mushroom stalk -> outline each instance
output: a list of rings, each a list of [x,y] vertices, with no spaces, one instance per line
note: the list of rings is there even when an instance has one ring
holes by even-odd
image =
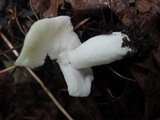
[[[124,39],[128,41],[130,41],[127,35],[123,34],[120,32],[113,32],[112,34],[106,35],[99,35],[91,38],[85,42],[75,49],[70,51],[68,51],[68,58],[73,67],[77,69],[88,68],[94,66],[106,64],[122,59],[127,53],[132,51],[132,49],[131,48],[127,46],[123,46]]]
[[[89,95],[91,88],[91,83],[93,80],[94,79],[92,69],[90,68],[79,69],[75,69],[70,63],[67,58],[68,58],[68,57],[66,53],[67,52],[62,52],[59,56],[57,61],[60,67],[66,81],[68,89],[69,95],[74,96],[84,97]]]

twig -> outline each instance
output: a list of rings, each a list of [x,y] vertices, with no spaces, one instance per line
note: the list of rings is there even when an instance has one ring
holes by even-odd
[[[32,23],[36,22],[28,16],[27,17]]]
[[[15,5],[15,19],[18,26],[20,30],[23,34],[23,35],[27,35],[26,34],[22,28],[19,22],[17,15],[17,10]]]
[[[90,18],[91,17],[85,19],[75,26],[74,30],[78,29],[80,27],[87,22]]]
[[[10,49],[14,49],[13,45],[11,44],[5,35],[1,32],[0,33],[1,36],[5,42],[9,47]],[[17,56],[19,56],[19,53],[15,50],[13,50],[13,53]]]
[[[0,75],[1,74],[14,69],[15,67],[16,69],[16,66],[12,66],[10,67],[0,71]]]
[[[26,68],[29,72],[36,80],[41,86],[51,99],[62,112],[69,120],[73,120],[73,119],[66,111],[59,103],[49,90],[44,84],[38,77],[30,68],[26,67]]]
[[[99,105],[108,105],[114,102],[123,98],[123,96],[128,94],[134,90],[136,89],[134,88],[131,89],[124,94],[115,98],[112,100],[106,103],[99,103]]]
[[[18,45],[20,46],[17,46],[14,48],[4,51],[0,53],[0,56],[12,51],[22,47],[22,45]]]
[[[73,120],[73,119],[66,111],[59,103],[49,90],[44,84],[42,81],[30,68],[26,67],[26,68],[29,72],[41,86],[43,89],[48,95],[55,104],[61,111],[69,120]],[[6,39],[4,40],[8,42],[6,42],[9,47],[12,48],[14,47],[12,45],[6,37],[5,37],[3,33],[0,33],[1,36],[4,36],[1,38]],[[12,52],[14,53],[17,58],[19,54],[16,50],[15,50]],[[10,68],[11,69],[13,66]]]
[[[104,14],[100,0],[98,0],[101,11],[103,19],[103,20],[106,26],[106,22]],[[111,14],[111,18],[112,20],[112,16]],[[111,13],[112,15],[112,12]]]
[[[111,92],[111,91],[108,87],[107,91],[108,90],[109,95],[113,98],[115,98]]]
[[[12,12],[13,16],[11,20],[15,20],[18,26],[18,27],[24,36],[26,34],[21,27],[18,19],[17,16],[16,6],[15,5],[14,9],[7,8],[9,9],[7,9],[11,14]],[[10,24],[10,21],[9,22]]]
[[[17,17],[15,18],[16,20],[16,22],[20,30],[23,34],[23,35],[27,35],[26,34],[23,30],[21,26]]]
[[[123,76],[114,70],[110,67],[108,66],[109,69],[114,73],[120,77],[127,80],[134,82],[136,82],[135,79],[130,78]]]
[[[39,20],[39,19],[33,8],[32,4],[32,0],[30,0],[30,5],[31,9],[37,20]]]

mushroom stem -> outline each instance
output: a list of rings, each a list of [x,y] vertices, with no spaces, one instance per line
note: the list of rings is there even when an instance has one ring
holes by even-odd
[[[93,37],[88,40],[75,49],[70,51],[68,51],[68,58],[74,68],[79,69],[84,68],[88,68],[94,66],[105,64],[107,64],[121,59],[129,52],[133,50],[130,47],[126,46],[122,46],[125,37],[125,40],[130,41],[128,37],[120,32],[113,32],[112,34],[108,35],[101,35]]]
[[[75,69],[70,63],[68,60],[67,52],[62,52],[59,56],[57,61],[60,67],[66,82],[68,89],[69,95],[74,96],[84,97],[89,95],[91,88],[91,83],[94,78],[93,75],[92,69],[90,68],[79,69]]]

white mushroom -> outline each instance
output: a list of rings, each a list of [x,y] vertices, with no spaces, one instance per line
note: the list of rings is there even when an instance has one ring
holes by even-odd
[[[64,16],[60,16],[53,18],[40,20],[33,24],[33,25],[26,36],[22,50],[22,51],[15,63],[16,66],[25,66],[33,68],[43,65],[45,61],[47,54],[52,60],[56,60],[59,65],[61,69],[68,87],[69,94],[72,96],[77,96],[81,97],[88,96],[90,92],[91,87],[91,83],[93,79],[93,73],[90,67],[104,64],[108,64],[115,61],[123,58],[128,52],[132,51],[131,47],[126,46],[122,46],[124,37],[129,41],[128,37],[120,32],[114,32],[109,35],[101,35],[93,37],[88,40],[82,44],[81,43],[76,33],[75,33],[71,24],[70,17]]]
[[[72,96],[79,96],[81,97],[88,96],[90,92],[91,86],[91,82],[93,79],[93,74],[91,68],[79,69],[78,70],[72,67],[72,65],[68,62],[66,62],[65,51],[72,50],[79,46],[81,43],[77,35],[73,30],[73,26],[71,24],[70,17],[64,16],[61,16],[57,17],[48,19],[44,19],[40,20],[33,24],[25,38],[24,45],[22,49],[22,51],[15,63],[16,66],[24,66],[28,67],[33,68],[43,65],[45,61],[45,59],[47,55],[53,60],[59,59],[57,61],[60,66],[61,69],[68,87],[69,94]]]
[[[53,18],[49,18],[43,19],[38,21],[33,24],[25,38],[24,45],[20,55],[17,60],[16,59],[15,65],[20,66],[26,66],[32,68],[34,68],[43,65],[46,57],[47,55],[47,53],[52,60],[58,59],[57,58],[59,53],[66,50],[71,50],[75,48],[81,44],[81,43],[77,35],[73,30],[73,27],[70,20],[70,17],[66,16],[60,16],[58,17]]]

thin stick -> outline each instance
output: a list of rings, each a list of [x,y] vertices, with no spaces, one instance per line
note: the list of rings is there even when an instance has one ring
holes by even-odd
[[[36,22],[28,16],[27,17],[32,23]]]
[[[111,92],[111,91],[108,87],[107,91],[108,89],[108,92],[112,98],[115,98]]]
[[[103,19],[103,20],[106,26],[106,22],[104,14],[100,0],[98,0],[101,11]],[[112,16],[111,15],[111,17],[112,17]]]
[[[10,49],[14,49],[13,45],[11,44],[5,35],[1,32],[0,33],[0,34],[3,39]],[[13,50],[13,53],[17,56],[19,56],[19,53],[15,50]]]
[[[30,0],[30,5],[31,9],[37,20],[39,20],[39,19],[33,8],[32,3],[31,5],[32,1],[33,0]]]
[[[26,34],[22,28],[19,22],[17,15],[17,9],[15,5],[15,14],[14,12],[15,16],[15,19],[18,26],[20,30],[23,34],[23,35],[27,35]]]
[[[60,110],[69,120],[73,120],[73,119],[66,111],[59,103],[49,90],[44,84],[42,81],[30,68],[26,67],[26,68],[29,72],[41,86],[43,89],[48,95],[55,104]],[[4,35],[3,33],[0,33],[1,36],[4,36],[1,38],[5,38],[5,41],[7,41],[7,45],[10,47],[13,47],[11,43],[9,41]],[[19,54],[16,50],[15,50],[12,52],[14,53],[17,58]]]
[[[9,9],[7,10],[15,16],[13,17],[12,18],[13,21],[15,19],[18,26],[18,28],[19,28],[23,35],[25,35],[25,33],[21,26],[17,17],[17,13],[16,6],[15,6],[13,11],[13,9]]]
[[[20,45],[16,47],[15,48],[4,51],[0,53],[0,55],[3,55],[7,53],[17,49],[22,47],[22,45]]]
[[[16,22],[20,30],[23,34],[23,35],[27,35],[26,34],[22,28],[19,22],[17,15],[17,6],[15,6],[15,14],[14,12],[15,16]]]
[[[0,71],[0,75],[1,74],[14,69],[15,67],[16,69],[16,66],[12,66],[10,67]]]
[[[135,79],[133,79],[123,76],[114,70],[110,67],[108,66],[109,69],[117,75],[122,78],[133,82],[136,82]]]
[[[87,22],[90,18],[91,17],[85,19],[75,26],[74,30],[78,29],[80,27]]]
[[[59,103],[49,90],[44,84],[38,77],[30,68],[26,67],[26,68],[29,72],[36,80],[41,86],[51,99],[62,112],[69,120],[73,120],[73,119],[65,110]]]
[[[16,20],[16,22],[19,28],[23,35],[27,35],[26,34],[22,28],[17,17],[15,18]]]

